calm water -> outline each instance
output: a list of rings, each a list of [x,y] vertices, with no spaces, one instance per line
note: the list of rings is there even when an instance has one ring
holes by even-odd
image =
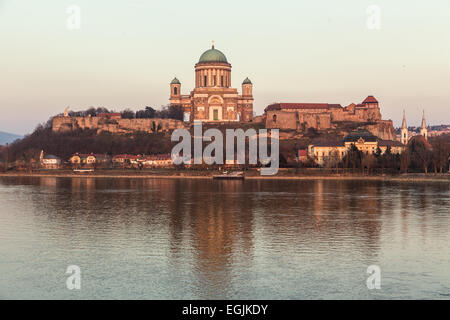
[[[105,299],[128,298],[135,299],[282,299],[379,299],[422,298],[450,299],[450,191],[448,183],[411,183],[344,181],[214,181],[138,179],[50,178],[0,178],[0,298],[84,299],[88,298]],[[82,273],[82,290],[67,290],[65,269],[69,265],[79,265]],[[382,275],[381,290],[368,290],[366,286],[368,265],[380,265]]]

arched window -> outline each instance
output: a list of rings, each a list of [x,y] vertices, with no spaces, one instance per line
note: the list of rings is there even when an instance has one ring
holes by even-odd
[[[178,90],[177,89],[179,88],[175,87],[174,86],[174,90],[172,91],[174,91],[174,95],[177,95]]]
[[[273,115],[273,122],[276,123],[277,119],[277,115],[275,115],[277,114]]]

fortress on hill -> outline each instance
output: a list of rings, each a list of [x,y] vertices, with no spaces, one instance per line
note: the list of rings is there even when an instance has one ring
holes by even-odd
[[[351,104],[343,108],[340,104],[314,103],[274,103],[265,108],[265,112],[263,116],[263,120],[266,124],[266,128],[276,128],[288,130],[295,130],[300,132],[304,132],[310,128],[314,128],[318,131],[322,131],[330,129],[337,129],[347,123],[352,123],[359,124],[376,136],[382,139],[389,140],[393,140],[395,136],[395,131],[391,120],[382,120],[381,114],[378,101],[374,96],[369,96],[359,104]]]
[[[321,132],[332,130],[339,130],[350,124],[367,130],[381,139],[388,140],[394,140],[395,134],[392,121],[382,119],[378,101],[374,96],[369,96],[358,104],[353,104],[343,107],[339,104],[317,103],[275,103],[266,107],[262,116],[253,117],[253,84],[247,77],[242,84],[242,94],[239,94],[237,89],[231,87],[231,65],[224,54],[213,46],[204,52],[195,66],[195,88],[187,95],[183,95],[181,91],[181,82],[175,77],[170,84],[170,107],[181,106],[183,113],[183,120],[149,118],[145,119],[123,119],[119,113],[101,114],[91,117],[70,117],[66,109],[64,115],[53,117],[53,132],[59,132],[86,129],[116,133],[130,133],[136,131],[152,132],[173,130],[179,128],[189,127],[195,121],[218,123],[243,122],[249,123],[253,122],[264,123],[266,128],[276,128],[289,131],[295,131],[300,134],[305,133],[311,128]]]

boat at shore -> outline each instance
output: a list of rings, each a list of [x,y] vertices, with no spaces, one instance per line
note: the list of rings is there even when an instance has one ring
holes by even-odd
[[[219,175],[215,175],[214,174],[213,179],[222,180],[244,180],[244,173],[241,171],[237,171],[239,172],[225,172]]]

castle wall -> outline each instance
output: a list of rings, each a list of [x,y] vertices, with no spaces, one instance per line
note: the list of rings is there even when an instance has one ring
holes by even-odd
[[[159,131],[167,131],[179,128],[184,128],[183,122],[175,119],[161,119],[157,118],[145,119],[111,119],[96,117],[64,117],[60,116],[58,117],[54,117],[52,123],[52,128],[53,132],[65,132],[80,129],[96,130],[100,132],[104,131],[114,133],[129,133],[137,131],[152,133],[154,129],[159,127]]]
[[[309,128],[314,128],[319,130],[323,130],[331,128],[331,118],[330,113],[322,112],[317,112],[315,109],[310,112],[295,112],[278,110],[266,111],[266,128],[292,129],[293,130],[305,130]]]
[[[339,127],[339,122],[356,122],[376,136],[385,140],[395,140],[395,131],[391,120],[382,120],[380,110],[376,104],[362,106],[353,104],[345,108],[339,107],[331,107],[327,109],[320,108],[312,109],[293,109],[271,110],[266,110],[265,117],[266,128],[275,128],[287,130],[296,130],[300,132],[304,132],[309,128],[313,128],[317,130],[325,130]]]

